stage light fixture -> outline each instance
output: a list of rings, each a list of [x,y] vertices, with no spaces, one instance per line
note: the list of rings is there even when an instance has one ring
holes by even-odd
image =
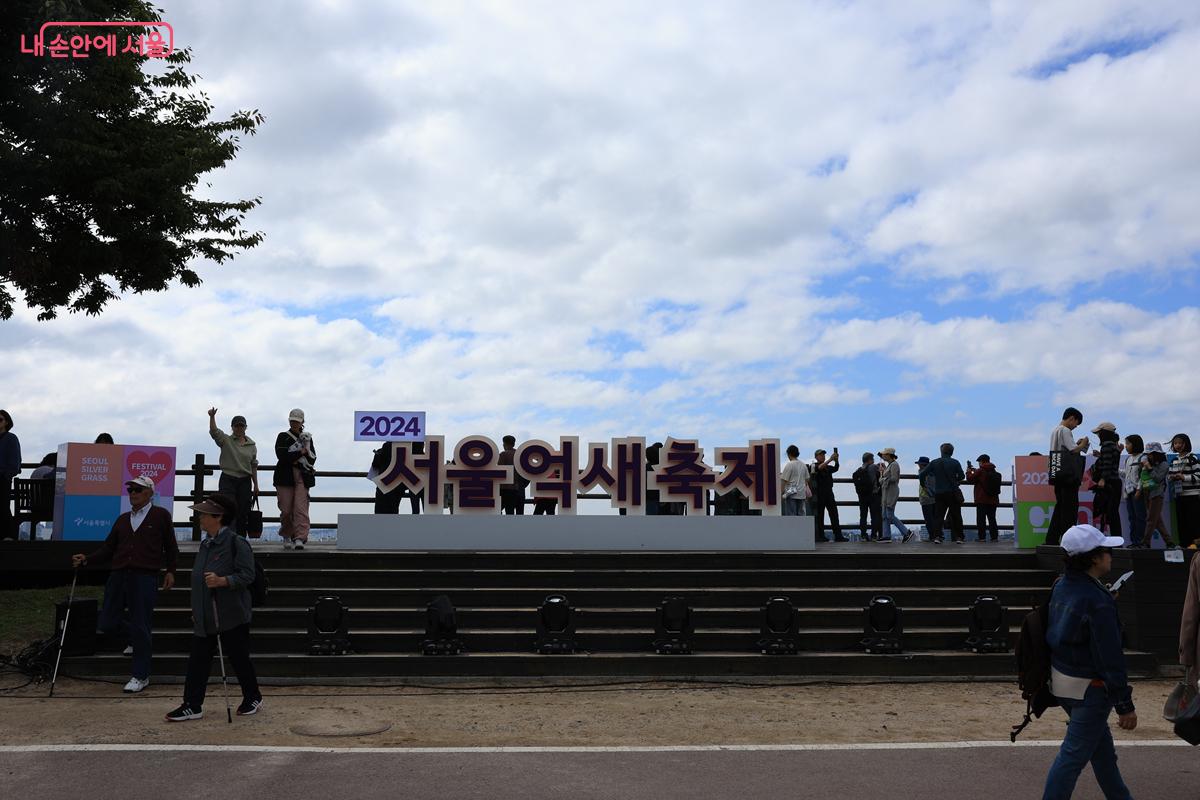
[[[349,609],[341,603],[340,598],[335,595],[325,595],[317,598],[314,604],[309,610],[309,629],[308,634],[310,655],[340,655],[351,651],[348,629]]]
[[[653,643],[655,651],[660,654],[690,654],[692,650],[692,640],[694,629],[691,610],[685,598],[680,596],[667,596],[658,606],[656,618],[656,637]]]
[[[576,648],[574,618],[574,612],[564,595],[548,595],[539,608],[537,632],[536,651],[542,654],[573,654]]]
[[[902,612],[890,595],[875,595],[864,609],[864,638],[861,642],[866,652],[875,654],[902,653],[902,639],[903,635]]]
[[[457,636],[456,609],[447,595],[439,595],[428,604],[426,610],[426,636],[421,645],[421,652],[425,655],[458,655],[464,650],[462,642]]]
[[[996,653],[1009,651],[1009,628],[1007,620],[1007,610],[996,595],[979,595],[969,608],[969,634],[966,644],[974,653]]]
[[[761,637],[757,644],[762,654],[770,655],[789,655],[798,653],[798,638],[799,616],[788,596],[770,597],[761,609],[762,615]]]

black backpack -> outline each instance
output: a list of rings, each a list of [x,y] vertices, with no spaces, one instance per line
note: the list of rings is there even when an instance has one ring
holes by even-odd
[[[868,468],[864,466],[857,469],[852,475],[852,479],[856,492],[860,495],[868,495],[872,494],[875,488],[867,471]]]
[[[1018,674],[1018,682],[1022,698],[1026,700],[1027,706],[1023,721],[1012,728],[1010,739],[1014,744],[1018,734],[1031,722],[1033,717],[1040,717],[1047,708],[1058,706],[1059,702],[1050,691],[1051,655],[1046,638],[1048,623],[1048,601],[1030,611],[1023,620],[1015,650]]]
[[[258,607],[266,604],[269,588],[269,581],[265,570],[254,556],[252,547],[242,536],[235,536],[250,550],[255,569],[255,577],[249,587],[252,607]]]
[[[993,497],[999,497],[1002,489],[1002,477],[998,470],[993,469],[986,471],[984,488],[988,496]]]

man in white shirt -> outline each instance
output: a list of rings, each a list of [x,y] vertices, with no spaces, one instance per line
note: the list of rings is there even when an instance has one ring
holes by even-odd
[[[809,472],[807,465],[799,459],[799,449],[794,445],[790,445],[786,452],[789,460],[781,470],[780,477],[782,486],[781,493],[783,500],[783,516],[799,516],[804,514],[804,507],[808,493]]]
[[[1055,505],[1044,543],[1057,546],[1064,532],[1078,523],[1078,495],[1083,476],[1080,454],[1091,444],[1086,436],[1075,441],[1072,431],[1082,423],[1082,412],[1072,406],[1064,410],[1061,424],[1051,433],[1050,453],[1064,452],[1064,464],[1069,465],[1070,471],[1065,471],[1061,478],[1055,482]]]

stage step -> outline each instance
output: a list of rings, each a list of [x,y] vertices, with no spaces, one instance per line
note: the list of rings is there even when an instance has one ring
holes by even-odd
[[[982,654],[960,651],[931,651],[889,655],[872,655],[864,653],[805,653],[789,656],[771,656],[742,652],[708,652],[689,655],[660,655],[645,651],[543,656],[522,652],[429,656],[413,654],[355,654],[339,656],[313,656],[283,653],[256,652],[253,657],[259,676],[268,683],[273,679],[290,679],[310,683],[364,679],[399,679],[430,676],[453,677],[509,677],[586,676],[668,678],[693,678],[703,676],[761,676],[842,679],[846,678],[955,677],[1012,681],[1016,693],[1016,669],[1012,653]],[[128,678],[129,659],[117,654],[64,660],[63,673],[83,677],[98,677],[123,681]],[[167,682],[186,673],[186,654],[169,653],[155,656],[152,675],[157,682]],[[1131,677],[1150,677],[1156,673],[1156,659],[1146,653],[1126,652],[1127,664]]]

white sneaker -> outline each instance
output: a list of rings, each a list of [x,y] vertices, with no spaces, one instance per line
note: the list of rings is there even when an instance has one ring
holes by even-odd
[[[138,693],[145,689],[150,683],[149,679],[139,679],[135,677],[132,677],[122,690],[126,693]]]
[[[283,549],[287,550],[291,550],[293,547],[293,541],[289,539],[288,540],[284,540],[283,545]]]
[[[122,655],[127,656],[132,656],[133,652],[132,645],[127,645],[123,651],[122,650]]]
[[[304,542],[300,540],[294,540],[294,550],[304,550]]]

